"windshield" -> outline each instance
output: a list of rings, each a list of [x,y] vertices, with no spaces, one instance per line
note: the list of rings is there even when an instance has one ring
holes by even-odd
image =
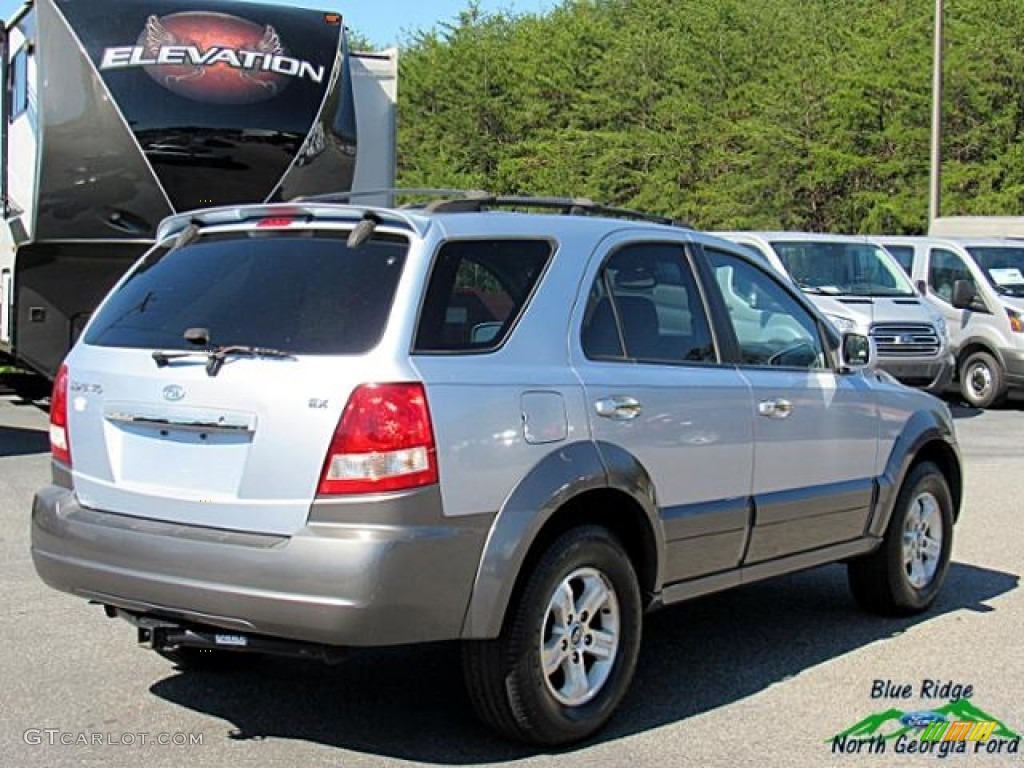
[[[967,247],[968,251],[982,269],[992,286],[1001,294],[1013,297],[1024,297],[1024,246],[991,246],[989,247]]]
[[[403,238],[378,236],[354,250],[346,245],[347,232],[306,230],[295,231],[253,232],[202,236],[191,244],[175,249],[157,248],[150,252],[102,307],[85,334],[85,343],[98,346],[170,350],[198,350],[228,346],[266,347],[292,354],[362,354],[376,346],[383,334],[409,244]],[[203,330],[201,343],[184,338],[189,329]]]
[[[906,275],[892,256],[879,246],[867,243],[815,241],[776,241],[772,245],[790,276],[799,287],[806,292],[833,295],[908,297],[916,294]]]

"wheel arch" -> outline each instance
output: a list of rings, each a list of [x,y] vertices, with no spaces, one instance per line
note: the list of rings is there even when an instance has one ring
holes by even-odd
[[[956,353],[955,368],[954,375],[959,382],[961,368],[963,364],[969,357],[977,352],[984,352],[990,354],[1005,371],[1006,367],[1006,363],[1002,354],[999,350],[999,346],[987,338],[977,337],[971,337],[961,343]]]
[[[903,431],[894,443],[883,474],[879,479],[879,494],[875,514],[869,529],[870,535],[880,538],[884,535],[893,511],[902,484],[914,467],[921,463],[930,461],[936,464],[942,472],[949,486],[954,506],[953,511],[954,522],[958,519],[962,502],[963,484],[962,464],[951,421],[936,410],[917,411],[906,424]]]
[[[613,445],[582,442],[566,446],[542,460],[515,488],[495,517],[481,556],[462,631],[463,639],[490,639],[500,635],[508,609],[523,586],[524,576],[556,537],[574,527],[587,524],[602,525],[612,532],[624,547],[636,571],[645,604],[650,604],[661,586],[664,554],[664,538],[657,511],[653,482],[636,458]]]

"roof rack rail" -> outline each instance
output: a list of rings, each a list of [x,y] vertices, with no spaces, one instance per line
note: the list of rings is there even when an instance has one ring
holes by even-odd
[[[691,229],[688,223],[669,217],[626,208],[603,205],[586,198],[576,198],[533,196],[508,196],[468,195],[460,199],[440,200],[429,203],[425,207],[428,212],[456,212],[492,210],[498,208],[519,208],[551,210],[567,215],[586,216],[604,216],[650,222]]]
[[[436,198],[429,202],[406,203],[397,207],[404,209],[421,210],[428,213],[478,212],[497,209],[539,209],[559,212],[565,215],[586,216],[603,216],[655,223],[689,229],[693,229],[689,223],[671,217],[625,208],[604,205],[587,198],[577,197],[498,195],[482,190],[465,190],[449,188],[387,188],[381,189],[322,194],[295,198],[294,202],[346,203],[357,197],[386,194],[394,196]]]
[[[412,197],[459,198],[492,197],[490,193],[482,190],[463,190],[451,188],[381,188],[378,189],[327,193],[296,197],[288,202],[307,202],[344,203],[360,197],[384,195],[399,197],[405,196]],[[408,204],[399,207],[413,207]]]

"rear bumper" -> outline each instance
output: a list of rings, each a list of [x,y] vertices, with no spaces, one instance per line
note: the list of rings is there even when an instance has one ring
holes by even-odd
[[[490,519],[485,515],[454,520],[441,517],[439,491],[433,488],[356,503],[332,504],[313,513],[317,520],[290,537],[231,532],[112,514],[82,507],[70,490],[50,485],[35,495],[32,517],[32,555],[37,572],[48,586],[133,613],[255,634],[330,645],[382,646],[459,638]]]

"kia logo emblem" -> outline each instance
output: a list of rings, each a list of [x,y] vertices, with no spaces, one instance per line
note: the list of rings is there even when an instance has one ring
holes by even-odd
[[[182,400],[185,396],[185,391],[181,386],[175,385],[169,385],[163,389],[163,395],[164,399],[173,402]]]

